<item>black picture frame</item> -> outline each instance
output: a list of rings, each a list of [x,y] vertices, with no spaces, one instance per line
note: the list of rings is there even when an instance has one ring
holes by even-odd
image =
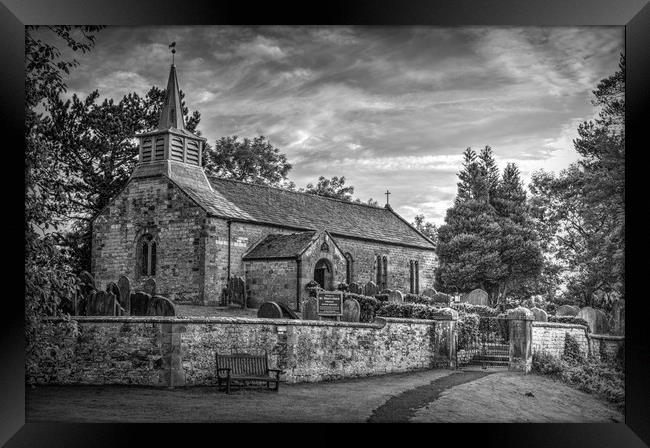
[[[610,446],[643,446],[650,443],[650,402],[647,383],[650,379],[650,334],[647,322],[647,299],[643,293],[645,263],[643,259],[648,238],[634,228],[643,228],[644,196],[642,154],[650,100],[650,61],[648,49],[650,42],[650,6],[646,0],[551,0],[524,2],[520,0],[390,1],[333,1],[316,4],[267,2],[256,4],[240,1],[108,0],[2,0],[0,7],[0,65],[0,119],[3,134],[5,226],[5,257],[25,251],[18,240],[20,211],[24,206],[19,190],[21,149],[24,145],[24,24],[190,25],[219,24],[344,24],[380,25],[549,25],[621,25],[626,29],[626,144],[628,148],[626,164],[626,279],[628,294],[626,317],[626,397],[625,424],[478,425],[412,425],[403,430],[373,426],[359,430],[365,444],[369,435],[380,438],[389,433],[411,443],[443,443],[443,437],[450,435],[453,445],[473,443],[507,446],[587,446],[591,448]],[[295,440],[288,432],[227,429],[222,425],[158,425],[25,423],[24,345],[23,308],[19,278],[19,264],[15,259],[4,273],[9,291],[5,290],[0,344],[2,356],[0,364],[0,441],[10,447],[27,446],[107,446],[164,443],[196,443],[195,439],[205,437],[212,443],[227,442],[225,431],[245,442],[284,443]],[[639,254],[640,262],[632,262]]]

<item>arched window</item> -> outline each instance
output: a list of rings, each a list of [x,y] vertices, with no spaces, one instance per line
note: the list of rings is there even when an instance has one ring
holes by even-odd
[[[381,287],[382,281],[382,275],[383,271],[382,266],[382,259],[381,255],[378,255],[376,259],[376,284],[380,287]]]
[[[415,294],[419,294],[419,262],[417,261],[416,260],[414,264],[415,278]]]
[[[412,259],[409,264],[409,268],[410,268],[409,272],[410,288],[410,293],[415,293],[415,269],[414,262]]]
[[[345,253],[346,265],[346,283],[349,285],[353,280],[353,258],[351,254],[349,253]]]
[[[388,289],[387,288],[387,257],[383,255],[382,259],[383,263],[382,264],[383,271],[382,280],[382,290]]]
[[[138,271],[141,276],[154,276],[156,273],[156,242],[151,234],[145,234],[139,239],[138,248]]]

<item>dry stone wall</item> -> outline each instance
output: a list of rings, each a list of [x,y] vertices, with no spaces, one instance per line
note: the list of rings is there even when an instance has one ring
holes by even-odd
[[[565,344],[565,336],[567,333],[574,337],[578,343],[581,351],[586,356],[590,351],[586,327],[580,325],[545,322],[536,322],[532,322],[532,352],[546,352],[554,356],[559,357],[563,355]]]
[[[71,350],[73,358],[64,366],[43,365],[39,383],[44,384],[131,384],[160,386],[215,385],[214,351],[229,352],[269,353],[271,367],[286,370],[281,379],[288,382],[309,382],[407,371],[437,366],[448,367],[455,365],[455,320],[432,320],[382,319],[372,324],[326,321],[301,321],[281,319],[219,318],[115,317],[80,317],[78,337],[56,340]]]

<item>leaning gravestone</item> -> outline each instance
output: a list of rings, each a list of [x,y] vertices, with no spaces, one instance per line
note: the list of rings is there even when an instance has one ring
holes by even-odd
[[[277,319],[282,318],[282,310],[278,304],[272,301],[266,301],[261,304],[258,310],[257,317],[260,318],[275,318]]]
[[[302,313],[302,320],[320,320],[317,310],[317,297],[311,297],[304,303],[304,307]]]
[[[425,288],[420,295],[425,296],[432,298],[437,294],[437,291],[433,288]]]
[[[341,318],[342,321],[351,322],[359,322],[360,318],[360,307],[359,302],[355,299],[345,299],[343,306],[343,314]]]
[[[594,334],[607,334],[608,330],[607,322],[607,318],[604,312],[600,310],[589,307],[584,307],[579,312],[576,317],[583,319],[588,322],[590,328],[590,332]]]
[[[358,294],[362,295],[363,293],[363,286],[360,284],[356,282],[351,282],[348,288],[348,289],[350,293]]]
[[[130,280],[125,276],[123,275],[119,277],[117,284],[119,291],[119,300],[120,304],[124,309],[126,315],[130,315],[130,299],[131,293]]]
[[[556,312],[556,316],[558,317],[567,316],[577,316],[580,311],[578,307],[570,305],[562,305],[557,308]]]
[[[534,308],[531,308],[531,312],[533,313],[535,321],[546,322],[548,321],[548,317],[546,311],[542,309],[536,307],[532,307]]]
[[[363,292],[363,295],[367,296],[372,297],[379,293],[379,288],[374,282],[370,281],[365,284]]]
[[[482,305],[487,306],[489,305],[488,298],[488,293],[481,289],[474,289],[470,293],[466,295],[463,301],[470,304],[475,305]]]
[[[389,302],[402,303],[404,302],[404,297],[402,293],[398,290],[391,290],[389,294],[388,295],[388,300]]]
[[[116,298],[119,302],[120,292],[118,285],[114,282],[109,282],[106,287],[106,292],[110,293],[116,296]]]
[[[136,292],[131,294],[130,301],[131,306],[130,311],[131,311],[130,315],[135,316],[146,316],[149,308],[149,303],[151,299],[150,295],[144,292]]]
[[[298,315],[292,310],[284,303],[280,302],[276,302],[276,303],[280,308],[282,312],[282,318],[293,319],[299,319]]]
[[[143,291],[151,296],[157,295],[156,294],[156,287],[157,289],[156,281],[151,278],[146,280],[143,286]]]
[[[150,299],[148,303],[146,315],[149,316],[176,316],[175,309],[173,304],[169,299],[162,296],[155,296]]]
[[[86,271],[82,271],[79,275],[79,279],[80,279],[82,284],[88,285],[94,289],[96,289],[94,279],[92,275]]]

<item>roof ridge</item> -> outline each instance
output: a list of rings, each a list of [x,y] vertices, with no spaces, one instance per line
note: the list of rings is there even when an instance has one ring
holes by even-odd
[[[321,198],[329,200],[358,206],[362,206],[380,210],[389,210],[385,207],[372,205],[364,203],[344,200],[305,192],[294,191],[279,187],[261,184],[258,184],[232,179],[223,178],[218,176],[205,174],[209,181],[212,177],[217,180],[222,181],[220,180],[231,182],[238,183],[251,186],[267,188],[295,194]]]

